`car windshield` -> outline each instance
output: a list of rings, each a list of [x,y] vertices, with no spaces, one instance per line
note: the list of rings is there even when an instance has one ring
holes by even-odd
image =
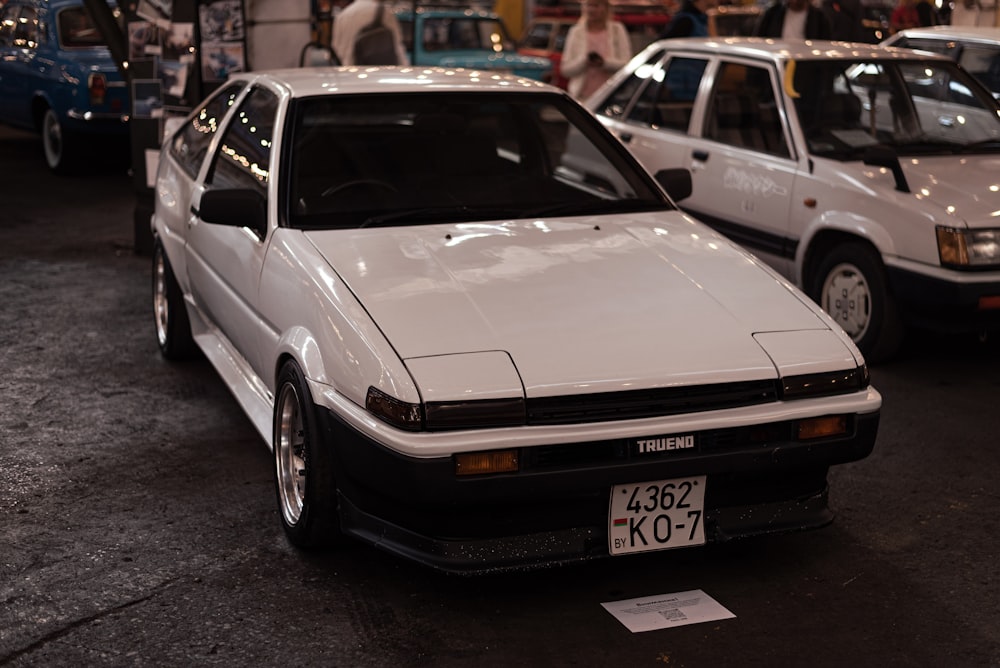
[[[1000,105],[972,77],[951,62],[922,60],[904,61],[856,61],[827,60],[798,62],[792,65],[794,72],[788,92],[793,99],[811,154],[843,160],[858,160],[868,146],[878,144],[890,146],[900,155],[924,155],[981,152],[1000,152]]]
[[[652,180],[589,114],[560,94],[441,93],[430,96],[423,94],[384,94],[360,96],[328,96],[298,100],[292,112],[291,141],[286,145],[288,225],[311,229],[525,218],[548,215],[564,216],[661,210],[673,208]]]

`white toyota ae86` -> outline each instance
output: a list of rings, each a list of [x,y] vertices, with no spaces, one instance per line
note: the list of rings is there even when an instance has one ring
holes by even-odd
[[[293,545],[309,548],[352,537],[452,573],[522,568],[723,541],[756,534],[819,527],[831,522],[827,480],[829,466],[865,458],[874,447],[882,402],[859,351],[847,335],[798,289],[730,241],[678,210],[666,193],[681,199],[691,191],[687,170],[666,170],[652,177],[600,123],[562,90],[535,81],[474,71],[414,68],[308,68],[237,75],[214,93],[164,142],[155,185],[153,297],[159,348],[170,359],[201,350],[222,377],[274,454],[277,497],[283,527]]]

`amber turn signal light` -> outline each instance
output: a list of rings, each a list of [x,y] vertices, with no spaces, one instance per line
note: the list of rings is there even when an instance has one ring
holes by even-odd
[[[492,451],[455,454],[455,473],[459,476],[479,475],[501,473],[516,472],[519,467],[517,450],[499,450]]]
[[[848,425],[847,417],[843,415],[837,415],[799,420],[797,428],[797,440],[808,440],[828,437],[846,434]]]

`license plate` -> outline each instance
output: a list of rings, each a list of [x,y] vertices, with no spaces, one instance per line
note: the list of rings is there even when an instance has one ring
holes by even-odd
[[[611,492],[609,518],[609,554],[616,555],[699,545],[705,544],[704,521],[704,499],[706,483],[706,476],[691,477],[614,486]]]

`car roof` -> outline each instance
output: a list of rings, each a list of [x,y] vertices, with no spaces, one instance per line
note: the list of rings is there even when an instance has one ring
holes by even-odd
[[[777,62],[815,60],[834,58],[845,59],[914,59],[916,51],[875,44],[818,40],[785,40],[755,37],[700,38],[689,37],[659,40],[647,47],[647,51],[664,48],[670,51],[683,50],[724,53],[730,55],[738,55]],[[920,58],[948,60],[945,56],[921,53]]]
[[[411,66],[349,66],[345,67],[311,67],[253,71],[234,75],[231,80],[240,81],[270,82],[287,89],[293,98],[334,93],[338,94],[431,91],[467,91],[540,92],[544,91],[565,94],[562,90],[535,80],[492,71],[458,68]]]
[[[1000,28],[983,26],[967,26],[939,25],[926,27],[901,30],[886,41],[892,41],[902,36],[911,37],[926,37],[947,40],[974,41],[1000,43]]]

